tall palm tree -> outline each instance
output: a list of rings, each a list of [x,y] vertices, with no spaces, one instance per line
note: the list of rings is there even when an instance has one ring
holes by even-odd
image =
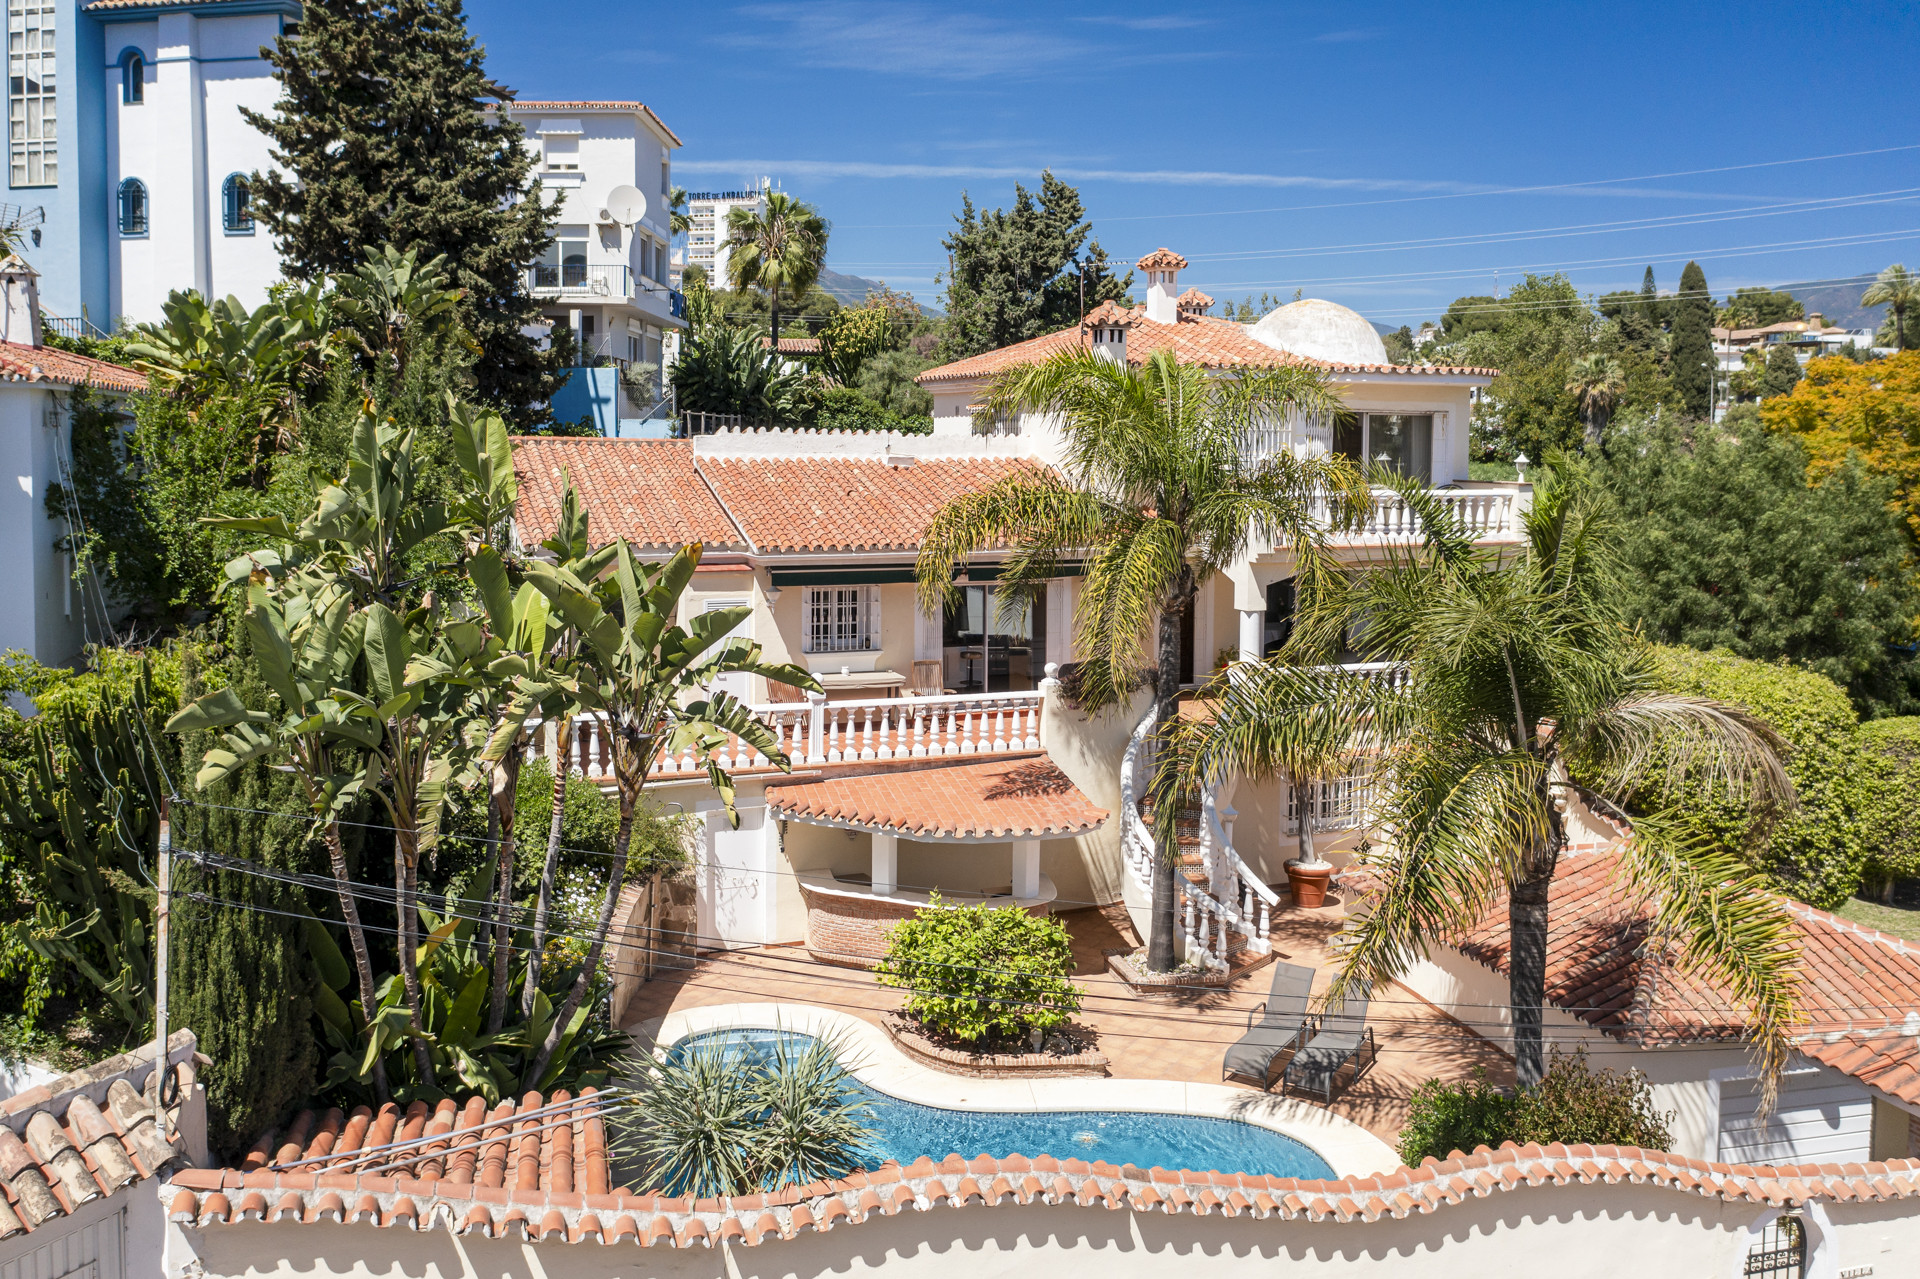
[[[1083,703],[1094,709],[1126,705],[1150,668],[1156,734],[1164,735],[1178,708],[1182,624],[1200,585],[1264,541],[1291,547],[1300,582],[1332,582],[1337,572],[1325,548],[1327,525],[1345,527],[1365,516],[1373,497],[1357,471],[1342,457],[1299,457],[1286,448],[1265,448],[1281,423],[1330,413],[1339,401],[1318,371],[1298,365],[1243,371],[1229,378],[1156,351],[1143,366],[1129,366],[1079,348],[1004,373],[989,392],[987,412],[999,418],[1024,412],[1054,414],[1063,433],[1064,458],[1060,472],[1034,468],[947,503],[931,520],[917,564],[921,607],[932,613],[957,600],[956,571],[982,548],[1011,548],[999,585],[1002,616],[1034,604],[1068,559],[1086,563],[1073,634]],[[1175,894],[1172,840],[1164,839],[1154,876],[1148,967],[1161,972],[1173,967]]]
[[[767,191],[760,211],[738,205],[730,212],[728,230],[728,272],[733,289],[759,287],[768,293],[771,311],[770,342],[777,348],[782,298],[791,298],[796,304],[817,281],[823,266],[830,225],[813,207],[782,191]]]
[[[1895,350],[1904,350],[1904,319],[1909,309],[1920,307],[1920,277],[1909,273],[1905,265],[1896,263],[1881,271],[1874,284],[1869,287],[1861,298],[1861,306],[1887,305],[1891,312]]]
[[[691,218],[688,209],[689,196],[686,188],[676,185],[671,187],[668,202],[670,229],[670,235],[677,236],[687,233],[691,228]]]
[[[1626,385],[1619,361],[1598,352],[1577,358],[1572,364],[1566,389],[1578,398],[1586,426],[1585,439],[1589,448],[1598,444],[1611,408]]]
[[[1607,531],[1591,485],[1577,471],[1537,491],[1519,549],[1478,550],[1451,515],[1415,491],[1406,494],[1426,522],[1427,539],[1315,600],[1281,657],[1298,661],[1324,649],[1346,621],[1367,618],[1355,641],[1368,658],[1409,663],[1410,682],[1403,691],[1272,662],[1236,683],[1205,720],[1187,721],[1161,765],[1167,786],[1209,785],[1229,773],[1270,773],[1296,737],[1326,733],[1318,719],[1337,713],[1354,747],[1375,754],[1377,798],[1369,823],[1384,839],[1361,858],[1381,886],[1343,932],[1330,1001],[1373,989],[1405,973],[1432,943],[1471,929],[1507,894],[1510,937],[1510,996],[1518,1080],[1528,1085],[1541,1077],[1549,887],[1567,839],[1563,803],[1573,798],[1618,817],[1635,784],[1656,768],[1738,795],[1757,806],[1793,803],[1772,730],[1744,711],[1706,699],[1661,692],[1612,603]],[[1633,886],[1652,903],[1656,944],[1674,945],[1684,966],[1719,983],[1750,1010],[1751,1033],[1771,1081],[1785,1060],[1796,1013],[1796,957],[1790,916],[1752,871],[1720,849],[1685,835],[1674,813],[1634,816],[1621,863]]]

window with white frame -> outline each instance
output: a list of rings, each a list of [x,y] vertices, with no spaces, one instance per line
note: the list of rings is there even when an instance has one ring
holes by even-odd
[[[52,186],[58,183],[55,40],[56,36],[56,0],[8,0],[10,183],[13,187]]]
[[[870,651],[880,648],[880,588],[874,585],[805,587],[803,615],[803,652],[810,653]]]
[[[1335,419],[1333,431],[1333,451],[1363,465],[1370,462],[1387,468],[1398,474],[1431,482],[1434,414],[1339,413]]]

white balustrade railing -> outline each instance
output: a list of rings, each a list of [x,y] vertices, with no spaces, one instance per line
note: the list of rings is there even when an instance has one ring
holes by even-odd
[[[1150,705],[1131,735],[1120,765],[1121,817],[1121,848],[1125,865],[1139,888],[1151,899],[1154,874],[1155,850],[1153,837],[1140,812],[1140,804],[1145,795],[1152,764],[1152,735],[1155,719],[1154,707]]]
[[[796,765],[1005,753],[1039,750],[1042,691],[1032,691],[829,702],[816,693],[804,702],[755,705],[749,708],[774,736],[776,746]],[[612,774],[612,744],[605,725],[595,716],[576,718],[566,761],[567,769],[598,778]],[[735,737],[718,749],[717,762],[728,772],[770,767],[773,760],[761,750]],[[689,745],[675,755],[661,754],[650,770],[657,775],[702,772],[706,763]],[[530,725],[529,755],[537,759],[552,754],[554,734],[544,725]]]
[[[1516,532],[1516,492],[1507,489],[1446,489],[1431,490],[1431,497],[1455,511],[1465,532],[1474,539],[1509,536]],[[1416,540],[1423,534],[1422,523],[1413,508],[1394,489],[1373,489],[1373,508],[1361,528],[1334,534],[1334,541]],[[1317,498],[1317,515],[1323,523],[1331,520],[1330,502]]]
[[[1404,692],[1411,686],[1411,674],[1409,664],[1402,662],[1386,662],[1345,663],[1336,666],[1313,668],[1323,670],[1335,670],[1385,683],[1391,691]]]
[[[1246,864],[1232,843],[1233,809],[1219,807],[1217,790],[1202,797],[1201,841],[1207,857],[1210,892],[1234,925],[1247,939],[1250,949],[1262,955],[1270,950],[1270,910],[1280,901],[1276,892]]]

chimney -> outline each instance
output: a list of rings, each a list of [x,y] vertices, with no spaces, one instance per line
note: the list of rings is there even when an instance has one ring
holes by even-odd
[[[1148,288],[1147,301],[1147,319],[1158,323],[1173,324],[1178,322],[1178,272],[1188,265],[1186,259],[1163,246],[1142,258],[1136,263],[1136,268],[1145,273]]]
[[[1107,300],[1089,312],[1083,323],[1088,332],[1090,349],[1098,357],[1123,366],[1126,362],[1126,329],[1134,321],[1135,312]]]
[[[0,291],[4,292],[4,311],[0,313],[0,340],[19,345],[37,347],[41,346],[41,316],[37,288],[37,272],[17,255],[9,254],[0,264]]]

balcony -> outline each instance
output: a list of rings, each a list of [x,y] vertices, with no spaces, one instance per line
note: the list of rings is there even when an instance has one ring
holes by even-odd
[[[1477,541],[1509,541],[1520,537],[1520,517],[1525,508],[1522,498],[1531,491],[1515,485],[1479,487],[1449,487],[1431,490],[1429,495],[1454,512],[1467,535]],[[1336,545],[1388,541],[1410,542],[1419,540],[1425,533],[1417,513],[1398,492],[1375,488],[1373,509],[1362,526],[1335,534],[1331,539]],[[1316,511],[1323,522],[1330,520],[1328,505],[1323,500]]]
[[[636,295],[636,283],[631,267],[624,265],[593,265],[581,263],[554,264],[542,263],[527,269],[527,287],[534,296],[544,298],[571,298],[631,301]]]

